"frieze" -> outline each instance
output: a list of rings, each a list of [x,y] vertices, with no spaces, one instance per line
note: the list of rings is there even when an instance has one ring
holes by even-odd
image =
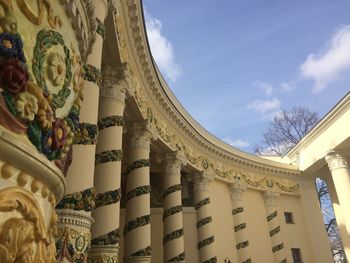
[[[152,193],[151,192],[151,186],[149,185],[143,185],[145,186],[140,186],[136,188],[129,191],[126,195],[126,202],[130,201],[132,198],[143,195]]]
[[[214,241],[214,236],[212,236],[210,237],[205,239],[199,242],[198,242],[197,246],[199,250],[200,249],[213,243]]]
[[[91,240],[91,245],[95,246],[102,245],[107,245],[118,244],[120,239],[120,232],[119,228],[118,228],[106,234],[95,238]]]
[[[203,261],[203,263],[217,263],[217,257],[215,257],[217,256],[213,257],[207,260]]]
[[[96,192],[94,187],[81,191],[70,194],[65,195],[61,201],[56,205],[56,209],[65,209],[78,210],[91,211],[95,208],[95,204]]]
[[[180,262],[185,261],[185,252],[183,252],[178,255],[174,257],[167,261],[170,262]]]
[[[116,203],[120,201],[121,197],[121,188],[103,193],[97,194],[96,199],[96,207],[94,208],[99,208],[99,207],[108,205]]]
[[[163,245],[168,242],[172,240],[176,239],[183,236],[184,235],[184,231],[183,229],[180,229],[176,230],[168,234],[167,233],[163,239]]]
[[[144,215],[128,222],[124,228],[124,236],[129,232],[134,229],[139,227],[142,226],[150,224],[150,215]]]
[[[163,221],[168,217],[171,215],[181,212],[182,212],[183,208],[182,210],[182,205],[177,205],[179,206],[175,206],[164,211],[163,214]]]

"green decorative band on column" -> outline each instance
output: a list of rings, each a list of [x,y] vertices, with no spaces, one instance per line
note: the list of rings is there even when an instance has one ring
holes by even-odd
[[[246,260],[241,262],[244,263],[251,263],[252,262],[251,258],[249,258]]]
[[[96,144],[97,140],[97,135],[98,131],[97,129],[97,125],[88,123],[79,123],[79,124],[75,132],[74,138],[73,140],[73,144],[93,145]]]
[[[212,222],[212,217],[210,216],[205,218],[204,218],[198,221],[196,224],[197,229],[204,225]]]
[[[132,230],[136,228],[150,224],[150,215],[146,215],[137,218],[133,220],[128,222],[124,228],[124,236],[129,232]]]
[[[217,263],[217,257],[215,257],[217,256],[213,257],[209,259],[202,262],[203,263]]]
[[[277,211],[274,211],[274,212],[267,216],[267,221],[271,221],[273,218],[277,217]]]
[[[128,174],[135,170],[136,169],[144,167],[148,167],[150,166],[150,162],[149,159],[142,159],[138,160],[132,163],[128,166],[126,170],[126,174]]]
[[[200,249],[208,245],[209,245],[214,242],[214,236],[212,236],[210,237],[200,241],[197,245],[198,249]]]
[[[178,262],[185,261],[185,252],[182,252],[182,253],[174,257],[167,261],[170,262]]]
[[[142,195],[149,194],[151,191],[151,186],[149,185],[143,185],[145,186],[140,186],[130,191],[126,194],[126,202],[127,202],[133,198]]]
[[[280,261],[280,263],[287,263],[287,260],[286,259],[282,259],[284,260]]]
[[[282,243],[280,244],[279,244],[273,247],[272,249],[273,253],[275,253],[284,248],[284,244]]]
[[[119,228],[118,228],[104,235],[102,235],[91,240],[91,245],[114,245],[119,243],[120,237],[120,232]]]
[[[94,66],[90,64],[84,64],[83,69],[83,76],[84,80],[95,83],[97,85],[100,87],[102,83],[102,75],[101,70]]]
[[[237,232],[246,228],[246,223],[241,223],[241,224],[234,226],[234,231]]]
[[[98,194],[96,197],[96,208],[116,203],[120,201],[121,197],[121,188],[114,190]]]
[[[124,125],[124,121],[123,116],[116,115],[112,115],[112,116],[105,117],[98,121],[98,129],[101,130],[105,129],[106,128],[113,127],[117,126],[120,127]]]
[[[242,249],[248,246],[249,246],[249,241],[247,240],[242,242],[241,242],[236,245],[236,248],[237,250]]]
[[[184,234],[183,228],[181,229],[179,229],[172,232],[166,235],[163,239],[163,245],[168,242],[172,240],[176,239],[183,236]]]
[[[172,193],[177,191],[181,191],[181,184],[176,184],[178,185],[174,185],[169,187],[165,190],[163,192],[163,199],[165,199],[165,197]]]
[[[210,202],[210,198],[206,198],[202,200],[195,204],[195,209],[197,210],[204,206],[205,205],[209,204]]]
[[[108,162],[116,162],[121,161],[123,157],[123,153],[122,150],[107,150],[109,151],[104,151],[95,155],[95,165],[96,165]]]
[[[95,201],[96,195],[95,188],[93,187],[88,189],[87,189],[80,192],[77,192],[70,194],[65,195],[61,201],[56,205],[56,209],[66,209],[77,210],[92,211],[95,207]]]
[[[242,207],[238,207],[232,210],[232,215],[235,215],[244,211],[244,208]]]
[[[131,253],[131,256],[136,257],[151,256],[152,252],[151,247],[149,246],[145,248],[133,253],[132,255]]]
[[[169,216],[177,213],[182,212],[182,205],[179,205],[168,209],[163,212],[163,220]]]
[[[106,30],[104,23],[99,20],[100,19],[96,18],[97,22],[97,26],[96,31],[103,39],[105,38],[105,34]]]
[[[278,233],[280,230],[280,226],[277,226],[277,227],[270,231],[270,235],[271,237]]]

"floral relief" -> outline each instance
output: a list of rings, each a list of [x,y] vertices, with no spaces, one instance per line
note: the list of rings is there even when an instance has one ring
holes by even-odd
[[[15,95],[26,90],[26,87],[29,77],[27,70],[21,61],[14,59],[10,58],[12,59],[6,59],[1,62],[0,67],[0,84],[2,88],[3,88],[10,93],[10,94]]]
[[[65,62],[63,57],[58,53],[53,53],[49,55],[48,60],[47,73],[50,80],[54,86],[59,86],[63,85],[66,78],[65,74],[66,70]]]
[[[33,121],[37,112],[38,112],[38,102],[36,97],[31,94],[27,92],[22,92],[17,96],[16,101],[16,109],[20,118],[26,121]]]

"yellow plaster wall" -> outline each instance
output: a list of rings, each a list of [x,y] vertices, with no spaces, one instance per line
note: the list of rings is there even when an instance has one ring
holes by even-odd
[[[253,262],[265,263],[269,263],[273,262],[272,248],[266,216],[266,211],[262,193],[258,191],[248,190],[243,195],[244,203],[244,207],[246,214],[247,220],[247,228],[249,244]]]
[[[218,260],[218,262],[223,262],[227,256],[233,263],[237,257],[235,246],[234,227],[233,223],[232,210],[231,199],[228,185],[223,183],[219,181],[214,181],[211,185],[210,189],[210,193],[212,216],[212,224],[215,238],[214,247]]]

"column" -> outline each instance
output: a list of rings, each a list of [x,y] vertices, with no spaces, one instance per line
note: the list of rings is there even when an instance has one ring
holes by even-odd
[[[247,190],[247,186],[240,184],[234,184],[230,187],[232,206],[232,211],[236,241],[236,245],[235,246],[237,250],[238,258],[238,263],[250,263],[251,259],[249,245],[246,228],[247,227],[246,222],[244,209],[242,195]]]
[[[89,257],[93,262],[118,262],[120,232],[119,227],[119,219],[121,190],[120,186],[121,180],[122,144],[124,119],[123,114],[125,106],[125,98],[130,86],[125,76],[128,72],[124,66],[116,67],[108,66],[104,66],[103,75],[103,83],[100,94],[100,103],[98,120],[99,138],[96,150],[94,187],[96,188],[96,196],[95,209],[92,214],[95,222],[92,227],[92,236],[91,249]]]
[[[164,262],[185,262],[184,237],[182,207],[181,182],[181,166],[186,165],[186,158],[180,151],[175,153],[166,154],[164,161],[165,168],[163,182],[163,199],[164,209],[163,216],[164,236],[163,240],[164,252]]]
[[[338,198],[341,209],[342,210],[348,235],[350,235],[350,212],[349,214],[350,208],[350,175],[348,165],[346,159],[332,150],[326,155],[325,159],[331,172],[332,177]]]
[[[91,212],[94,207],[95,190],[93,186],[95,155],[95,150],[97,138],[97,120],[99,96],[99,91],[101,84],[101,68],[103,36],[101,29],[108,12],[107,0],[93,0],[94,14],[98,25],[96,30],[95,39],[91,47],[91,51],[86,59],[86,63],[83,67],[83,73],[84,81],[80,96],[83,99],[80,111],[80,117],[75,120],[80,122],[74,140],[72,162],[67,174],[66,181],[67,182],[66,195],[57,206],[60,225],[59,226],[59,236],[57,239],[57,262],[64,262],[68,256],[66,252],[69,248],[74,261],[86,262],[91,238],[89,221],[87,218],[91,217]],[[74,224],[66,224],[63,222],[73,222],[77,222]],[[76,244],[71,247],[67,244]]]
[[[210,208],[209,188],[210,184],[213,180],[213,177],[203,172],[194,175],[194,190],[195,208],[197,211],[197,224],[198,246],[200,262],[205,263],[217,263],[217,257],[215,256],[214,241],[214,237],[211,222],[212,224],[212,218]]]
[[[278,218],[278,214],[276,200],[279,196],[279,193],[274,192],[266,191],[264,195],[265,200],[265,204],[267,215],[267,219],[270,232],[269,233],[271,240],[272,246],[272,250],[274,257],[274,262],[277,263],[286,263],[286,255],[285,253],[283,240],[280,231],[281,231]]]
[[[125,250],[124,252],[125,262],[151,262],[151,240],[150,217],[150,193],[151,189],[150,184],[150,162],[149,158],[150,152],[150,144],[151,138],[155,138],[154,134],[146,122],[142,122],[138,123],[133,123],[129,129],[128,154],[128,163],[126,171],[127,175],[126,198],[125,224],[124,231],[124,242]]]

